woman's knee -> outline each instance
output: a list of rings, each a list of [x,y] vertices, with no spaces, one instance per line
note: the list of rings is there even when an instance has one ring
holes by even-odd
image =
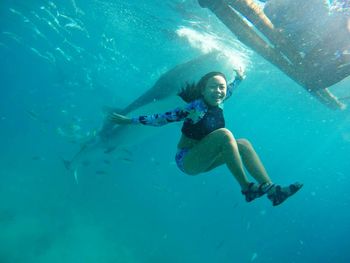
[[[240,150],[247,151],[251,150],[252,148],[253,150],[253,147],[250,141],[246,139],[242,138],[243,139],[237,139],[236,141],[238,146]]]
[[[224,141],[230,141],[235,140],[233,135],[231,131],[225,128],[221,128],[215,131],[215,136],[216,136],[220,139]]]

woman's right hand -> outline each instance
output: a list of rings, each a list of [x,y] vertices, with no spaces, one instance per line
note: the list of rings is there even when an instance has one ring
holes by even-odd
[[[114,112],[109,114],[108,119],[117,124],[130,124],[132,123],[132,119],[129,118],[120,114],[118,114]]]
[[[240,69],[234,69],[234,71],[236,74],[236,78],[241,79],[239,80],[243,80],[245,79],[245,75],[244,71],[242,67],[238,68]]]

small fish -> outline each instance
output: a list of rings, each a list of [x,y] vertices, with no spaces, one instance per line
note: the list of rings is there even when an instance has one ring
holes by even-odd
[[[75,11],[76,15],[85,15],[85,14],[77,5],[75,1],[76,0],[71,0],[71,2]]]
[[[45,40],[49,42],[49,41],[45,35],[38,29],[36,25],[32,23],[31,26],[31,30],[33,30],[36,35]]]
[[[56,48],[55,50],[59,53],[59,54],[63,56],[63,59],[64,57],[67,61],[71,61],[73,59],[71,57],[64,52],[61,48],[57,47]]]
[[[107,160],[103,160],[104,163],[108,165],[112,164],[111,163],[111,161]]]
[[[111,147],[107,148],[104,152],[106,154],[108,154],[112,152],[117,148],[115,147]]]
[[[55,33],[63,38],[64,38],[64,37],[57,27],[49,20],[47,18],[43,17],[40,19],[43,20],[51,30],[53,30]]]
[[[97,170],[95,173],[99,175],[105,175],[108,173],[102,170]]]
[[[66,44],[77,53],[81,53],[81,52],[85,51],[85,49],[76,45],[75,45],[67,40],[68,39],[64,39],[63,43]]]
[[[133,161],[133,160],[129,158],[124,157],[119,159],[121,160],[128,163],[132,163]]]
[[[43,6],[41,6],[40,9],[47,13],[48,16],[51,17],[51,18],[55,23],[57,26],[61,27],[61,26],[58,20],[55,15],[52,14],[49,9],[48,9]]]
[[[11,32],[3,31],[2,34],[9,37],[9,38],[13,40],[19,44],[22,44],[22,38]]]
[[[70,22],[72,23],[68,23],[64,25],[66,28],[71,28],[76,29],[82,31],[83,31],[83,29],[79,24],[75,22]]]
[[[50,58],[42,54],[36,49],[33,47],[28,48],[34,53],[41,58],[46,60],[50,62],[51,62]]]
[[[9,8],[9,10],[13,13],[23,17],[23,14],[20,12],[12,8]]]
[[[35,111],[34,113],[34,110],[27,110],[26,112],[29,116],[30,118],[37,121],[38,119],[38,115]]]
[[[47,57],[49,61],[53,64],[56,63],[56,59],[54,55],[51,53],[47,51],[46,50]]]

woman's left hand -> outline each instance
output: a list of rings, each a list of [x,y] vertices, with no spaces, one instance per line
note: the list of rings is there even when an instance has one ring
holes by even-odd
[[[117,124],[130,124],[132,123],[132,119],[129,118],[120,114],[118,114],[114,112],[110,114],[109,113],[108,119]]]

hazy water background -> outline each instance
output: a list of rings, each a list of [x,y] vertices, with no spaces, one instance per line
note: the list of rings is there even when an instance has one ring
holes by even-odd
[[[200,8],[195,1],[108,1],[3,1],[0,5],[0,55],[1,63],[0,138],[0,262],[211,262],[349,262],[350,213],[349,208],[350,136],[349,109],[342,112],[327,109],[275,68],[236,41],[209,11]],[[172,133],[159,133],[140,145],[118,151],[112,155],[102,155],[83,168],[78,186],[71,173],[65,170],[60,158],[69,158],[78,150],[84,138],[100,127],[103,115],[101,110],[104,105],[123,107],[145,91],[167,70],[202,53],[210,40],[231,45],[239,54],[236,65],[246,69],[247,78],[225,107],[227,124],[237,137],[248,137],[255,146],[274,181],[281,183],[304,182],[303,190],[282,206],[275,208],[264,198],[251,204],[245,203],[237,185],[224,167],[197,177],[184,176],[176,167],[173,160],[179,128],[175,125]],[[340,94],[349,94],[349,79],[333,88]]]

